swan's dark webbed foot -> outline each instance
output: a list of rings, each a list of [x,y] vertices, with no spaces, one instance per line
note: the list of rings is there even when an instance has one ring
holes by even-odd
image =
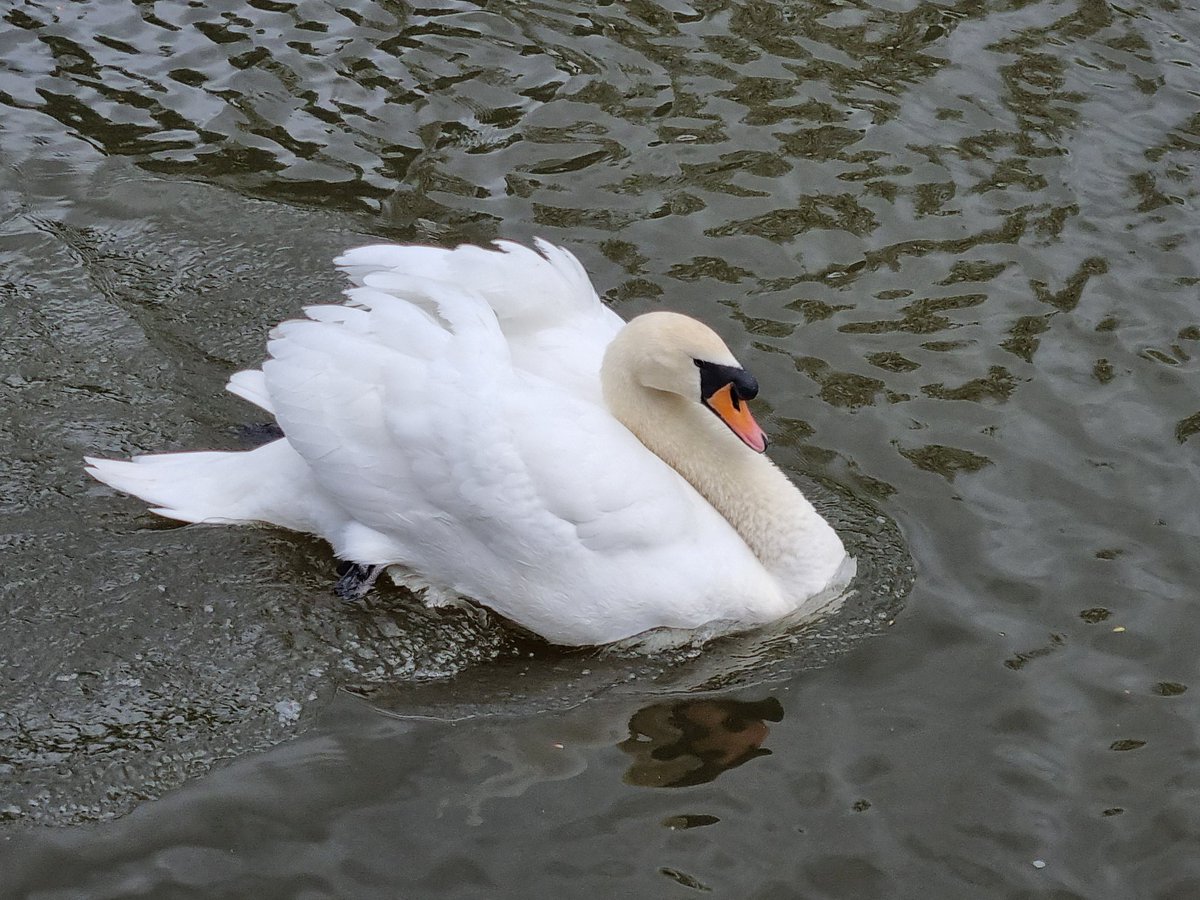
[[[367,565],[359,564],[348,561],[341,561],[337,568],[338,579],[334,586],[334,593],[344,601],[351,602],[359,600],[369,592],[377,579],[387,566],[381,565]]]

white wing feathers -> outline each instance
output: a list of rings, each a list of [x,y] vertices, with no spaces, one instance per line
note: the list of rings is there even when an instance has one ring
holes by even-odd
[[[569,318],[579,313],[589,311],[595,302],[595,294],[585,270],[572,254],[545,241],[535,240],[537,251],[509,241],[496,241],[492,248],[462,246],[451,251],[437,248],[388,245],[370,245],[350,250],[333,261],[356,285],[362,285],[372,273],[389,272],[447,284],[467,285],[491,307],[502,324]]]
[[[225,388],[232,393],[269,412],[274,413],[269,396],[266,391],[266,387],[261,370],[243,370],[231,376]]]

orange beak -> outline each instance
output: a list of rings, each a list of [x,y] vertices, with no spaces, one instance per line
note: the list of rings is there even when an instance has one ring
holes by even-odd
[[[749,447],[756,452],[764,452],[767,445],[767,436],[751,415],[748,405],[745,401],[733,396],[733,384],[727,384],[714,392],[704,400],[705,404],[724,421],[727,426]]]

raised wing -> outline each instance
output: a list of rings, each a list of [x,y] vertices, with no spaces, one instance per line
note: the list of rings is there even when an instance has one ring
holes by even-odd
[[[549,379],[574,393],[600,401],[598,375],[605,349],[624,322],[600,301],[582,265],[569,251],[536,239],[536,250],[508,241],[496,241],[491,249],[465,245],[452,250],[429,247],[374,245],[352,249],[334,261],[356,286],[385,275],[467,287],[491,307],[507,344],[513,367]]]

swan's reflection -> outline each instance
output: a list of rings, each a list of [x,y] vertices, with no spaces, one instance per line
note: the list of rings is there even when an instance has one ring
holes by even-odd
[[[761,746],[770,731],[766,722],[779,722],[783,716],[782,706],[774,697],[751,702],[725,699],[688,700],[656,704],[641,709],[632,716],[629,723],[630,736],[617,746],[635,758],[623,777],[627,784],[651,787],[680,787],[711,782],[723,772],[771,752]]]

